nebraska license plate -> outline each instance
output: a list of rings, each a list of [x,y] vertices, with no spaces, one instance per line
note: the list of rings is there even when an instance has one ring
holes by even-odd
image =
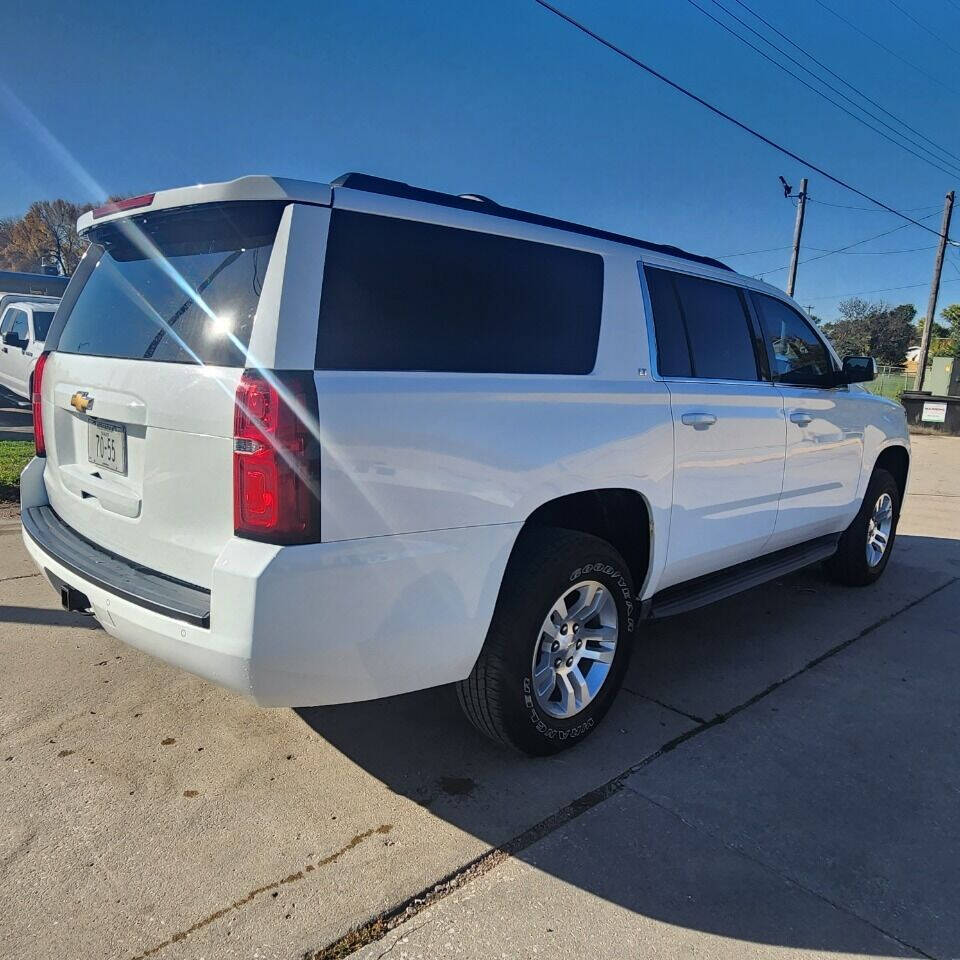
[[[126,432],[123,425],[101,420],[89,420],[88,425],[88,458],[90,462],[117,473],[125,474],[127,469]]]

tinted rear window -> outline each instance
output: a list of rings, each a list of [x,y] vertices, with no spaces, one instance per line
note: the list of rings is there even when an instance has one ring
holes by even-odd
[[[658,349],[658,368],[661,375],[707,379],[758,380],[756,351],[743,291],[734,285],[665,270],[645,268],[651,298]]]
[[[284,205],[279,202],[236,202],[179,208],[108,223],[91,231],[92,248],[80,269],[87,277],[60,331],[57,349],[64,352],[135,359],[234,366],[243,366],[264,277]]]
[[[556,246],[471,231],[346,211],[333,211],[326,258],[316,356],[318,369],[522,373],[588,374],[594,367],[601,319],[603,264],[601,256]]]
[[[45,340],[54,316],[54,311],[43,311],[33,310],[33,318],[35,339],[41,342]]]

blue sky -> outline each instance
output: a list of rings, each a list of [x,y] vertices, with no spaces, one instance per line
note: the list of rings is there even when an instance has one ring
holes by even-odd
[[[13,102],[0,90],[0,215],[19,214],[34,199],[58,196],[90,200],[91,181],[121,195],[260,172],[325,181],[353,169],[452,192],[480,192],[499,201],[717,255],[751,275],[788,263],[788,249],[741,257],[731,254],[790,245],[795,210],[779,189],[778,174],[796,186],[806,173],[811,184],[804,244],[829,250],[900,225],[892,214],[827,206],[868,204],[731,127],[526,0],[408,2],[357,0],[278,4],[65,2],[6,3],[3,82],[67,150],[69,157],[23,125]],[[960,180],[931,168],[845,116],[712,24],[686,0],[560,0],[558,5],[667,74],[785,145],[899,209],[915,209],[937,228],[944,193]],[[960,156],[954,93],[887,56],[812,1],[745,0],[770,22],[918,130]],[[800,268],[796,298],[829,320],[840,296],[920,282],[914,288],[868,295],[925,307],[936,237],[912,226],[859,248],[859,252],[924,248],[888,256],[836,254]],[[950,87],[960,90],[959,56],[910,21],[886,0],[824,0],[830,6]],[[938,0],[915,0],[910,12],[960,49],[960,7]],[[960,300],[960,256],[950,251],[940,304]],[[733,0],[724,2],[746,20],[752,20]],[[765,278],[782,287],[784,269]],[[710,0],[698,1],[722,18]]]

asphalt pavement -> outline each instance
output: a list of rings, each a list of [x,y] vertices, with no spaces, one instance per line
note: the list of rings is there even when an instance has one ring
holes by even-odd
[[[861,590],[840,589],[813,568],[694,613],[647,626],[620,697],[602,727],[582,745],[555,758],[531,760],[503,752],[467,726],[448,687],[370,703],[295,711],[264,710],[113,641],[91,620],[67,614],[25,557],[15,516],[0,523],[0,956],[22,958],[285,958],[345,956],[390,957],[685,957],[960,956],[960,716],[955,680],[960,670],[960,439],[917,437],[911,488],[891,564],[879,585]]]

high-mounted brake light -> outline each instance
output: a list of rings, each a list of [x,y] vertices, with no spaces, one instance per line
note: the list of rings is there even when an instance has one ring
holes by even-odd
[[[314,434],[317,421],[317,400],[312,371],[262,372],[249,370],[243,373],[236,395],[234,422],[234,529],[238,536],[279,544],[316,543],[320,539],[319,506],[319,447]]]
[[[92,214],[93,218],[96,219],[111,214],[141,207],[149,206],[153,201],[156,193],[151,193],[109,202],[93,209]]]
[[[31,398],[35,444],[35,452],[38,457],[46,457],[42,412],[42,381],[44,369],[50,352],[44,352],[39,356],[32,375]]]

